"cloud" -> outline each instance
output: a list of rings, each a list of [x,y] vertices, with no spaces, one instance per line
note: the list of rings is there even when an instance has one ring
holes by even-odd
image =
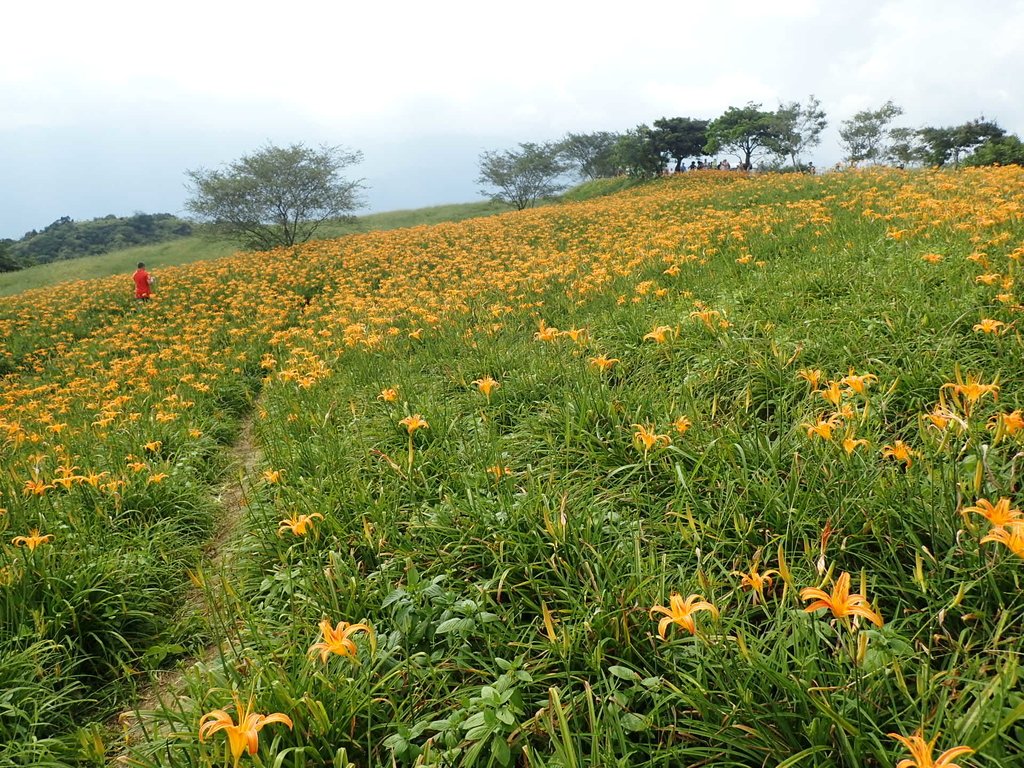
[[[715,116],[729,106],[756,100],[768,107],[815,93],[832,121],[818,154],[821,164],[839,159],[835,128],[842,119],[891,98],[905,108],[904,124],[955,124],[983,113],[1013,132],[1024,133],[1024,106],[1017,99],[1017,73],[1024,70],[1024,1],[981,0],[968,6],[953,0],[901,0],[837,3],[820,0],[752,3],[738,0],[693,5],[662,1],[625,6],[610,14],[594,3],[523,0],[513,6],[465,2],[361,4],[296,0],[288,4],[181,0],[173,6],[104,0],[95,3],[47,2],[5,8],[5,44],[0,53],[0,235],[16,234],[65,214],[80,217],[140,209],[181,210],[183,170],[229,161],[267,141],[343,144],[367,150],[366,174],[375,208],[476,197],[475,162],[480,150],[561,137],[566,131],[621,130],[668,115]]]

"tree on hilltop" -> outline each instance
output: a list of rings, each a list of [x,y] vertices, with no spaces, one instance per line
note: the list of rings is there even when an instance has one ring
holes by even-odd
[[[704,149],[705,154],[713,155],[723,150],[731,150],[739,155],[742,169],[751,170],[753,157],[762,150],[770,150],[774,143],[779,140],[780,132],[778,119],[775,114],[761,109],[761,104],[752,102],[743,107],[729,107],[727,111],[709,124],[707,130],[708,141]]]
[[[192,195],[184,206],[197,218],[211,223],[214,232],[240,241],[247,247],[263,250],[304,242],[314,235],[319,226],[326,220],[344,218],[363,205],[358,192],[364,187],[362,179],[351,181],[340,175],[344,169],[362,161],[362,153],[333,146],[323,146],[314,150],[300,143],[281,148],[270,144],[229,164],[222,170],[187,170]]]
[[[925,149],[924,156],[929,163],[941,168],[951,161],[954,168],[959,167],[962,157],[969,154],[987,141],[1002,138],[1006,132],[994,122],[980,117],[961,125],[949,127],[922,127],[918,132]]]
[[[820,102],[812,93],[804,104],[796,101],[781,105],[775,113],[777,134],[769,139],[768,148],[777,156],[789,159],[794,169],[801,169],[800,156],[807,150],[821,143],[821,134],[828,124],[826,113],[821,107]]]
[[[665,169],[665,156],[657,140],[655,131],[644,123],[622,134],[616,143],[613,154],[616,165],[632,178],[643,179],[653,178],[661,174]]]
[[[558,145],[560,156],[573,167],[580,178],[592,180],[616,175],[613,151],[619,135],[615,133],[603,131],[589,134],[577,134],[569,133]]]
[[[862,110],[849,119],[842,121],[839,131],[842,145],[846,152],[846,159],[853,164],[865,161],[875,163],[881,162],[888,157],[892,135],[891,123],[897,117],[903,114],[903,109],[890,100],[876,110]]]
[[[519,150],[485,151],[480,156],[480,175],[477,182],[493,189],[482,189],[481,193],[495,201],[508,203],[519,210],[534,206],[539,199],[552,196],[564,190],[568,185],[562,178],[569,168],[560,158],[559,145],[550,142],[542,144],[528,142],[519,144]]]
[[[709,121],[685,117],[663,118],[653,122],[653,140],[658,149],[675,161],[674,172],[680,172],[684,159],[700,156],[707,141],[707,132]]]
[[[986,141],[979,146],[965,159],[963,164],[967,166],[1008,165],[1019,165],[1024,166],[1024,144],[1019,137],[1013,134],[1007,134]]]

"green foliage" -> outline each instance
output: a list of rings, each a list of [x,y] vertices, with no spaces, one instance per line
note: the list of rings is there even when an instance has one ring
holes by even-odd
[[[967,154],[984,143],[1002,138],[1006,132],[995,123],[978,118],[961,125],[943,128],[927,127],[918,130],[923,147],[922,155],[929,164],[940,167],[951,161],[954,168],[959,166],[963,155]]]
[[[828,124],[827,117],[818,99],[813,94],[808,97],[806,104],[794,101],[779,107],[775,114],[777,125],[777,134],[769,140],[769,149],[777,156],[788,159],[794,169],[801,169],[800,156],[809,149],[820,144],[821,134]]]
[[[480,175],[477,181],[486,187],[480,192],[494,201],[506,203],[520,210],[536,205],[539,200],[556,195],[568,186],[562,178],[569,168],[561,158],[560,145],[555,143],[540,144],[528,142],[519,144],[519,150],[485,151],[480,156]]]
[[[649,179],[660,175],[665,169],[665,160],[663,152],[655,137],[655,132],[646,125],[640,125],[619,137],[614,149],[614,160],[617,166],[630,177],[636,179]]]
[[[596,132],[589,134],[577,134],[569,133],[558,145],[560,155],[575,169],[580,178],[592,180],[614,176],[617,171],[614,160],[614,147],[620,135],[609,132]]]
[[[723,150],[730,150],[739,154],[742,169],[751,169],[753,159],[760,151],[769,150],[780,143],[782,139],[779,122],[775,114],[762,110],[760,104],[749,103],[744,107],[729,107],[725,113],[714,120],[707,127],[708,140],[704,150],[707,154],[713,155]]]
[[[891,123],[897,117],[903,114],[903,109],[890,100],[876,110],[863,110],[841,123],[839,131],[842,145],[846,153],[846,159],[853,164],[861,162],[877,163],[886,159],[889,155],[892,134]]]
[[[1024,143],[1015,135],[1011,134],[990,139],[984,142],[964,161],[964,165],[976,167],[990,165],[1024,165]]]
[[[189,223],[170,214],[140,214],[127,217],[117,217],[112,215],[83,222],[77,222],[68,217],[62,217],[38,232],[34,230],[26,234],[21,240],[10,242],[8,255],[17,263],[27,266],[100,254],[135,246],[171,241],[192,234],[192,228]],[[0,261],[4,254],[0,251]]]
[[[210,223],[213,233],[241,242],[247,249],[266,250],[281,246],[286,247],[309,240],[325,221],[344,217],[361,206],[359,191],[363,187],[362,180],[349,181],[340,174],[345,168],[362,161],[362,153],[326,145],[314,150],[299,143],[283,147],[268,145],[231,163],[222,171],[200,169],[187,171],[192,193],[185,207],[199,219]]]
[[[654,121],[653,140],[659,150],[675,161],[674,171],[679,172],[682,167],[683,159],[700,156],[707,141],[708,121],[685,117],[675,117],[673,118],[661,118]]]
[[[922,140],[921,131],[906,127],[897,127],[890,130],[889,135],[889,145],[886,151],[886,156],[888,160],[903,166],[921,165],[927,162],[927,150]]]
[[[0,239],[0,273],[14,271],[23,267],[12,255],[12,250],[13,240],[5,239]]]

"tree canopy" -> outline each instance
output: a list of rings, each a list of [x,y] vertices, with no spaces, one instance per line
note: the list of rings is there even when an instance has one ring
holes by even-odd
[[[569,133],[558,145],[559,153],[566,163],[572,166],[581,179],[592,179],[612,177],[616,174],[614,159],[614,147],[619,137],[617,133],[603,131],[587,134],[579,134]]]
[[[665,169],[665,160],[654,132],[649,126],[642,124],[622,134],[617,142],[614,151],[615,162],[621,171],[634,178],[652,178],[659,175]]]
[[[743,107],[729,107],[725,113],[714,120],[707,127],[708,142],[704,148],[705,153],[713,155],[722,150],[732,150],[740,156],[741,167],[748,170],[752,167],[752,161],[759,151],[770,149],[779,139],[779,123],[775,114],[761,109],[761,104],[752,102]]]
[[[777,156],[789,159],[794,169],[801,168],[800,156],[810,148],[821,143],[821,134],[828,125],[827,117],[818,100],[812,93],[804,104],[796,101],[781,105],[775,113],[776,123],[776,134],[768,137],[768,147]]]
[[[480,175],[477,182],[487,187],[480,192],[493,200],[511,204],[518,210],[534,206],[539,199],[552,196],[564,190],[568,186],[563,177],[570,167],[560,158],[560,146],[555,143],[540,144],[527,142],[519,144],[519,150],[486,151],[480,155],[479,164]]]
[[[953,167],[958,167],[963,156],[969,153],[987,141],[1002,138],[1006,132],[995,123],[982,118],[978,118],[958,126],[944,127],[925,127],[918,131],[924,150],[924,158],[930,164],[941,167],[952,161]]]
[[[1018,136],[1009,134],[989,139],[976,148],[966,159],[964,165],[972,166],[995,165],[1024,165],[1024,144]]]
[[[903,114],[903,109],[890,100],[875,110],[861,110],[849,119],[842,121],[839,131],[842,145],[846,152],[846,158],[850,163],[868,162],[877,163],[887,158],[891,145],[892,132],[891,123],[897,117]]]
[[[222,170],[188,170],[187,175],[191,185],[191,197],[186,203],[187,210],[201,220],[210,222],[216,233],[241,241],[247,247],[264,250],[303,242],[309,239],[325,220],[344,218],[363,205],[358,193],[363,187],[363,180],[349,180],[342,176],[343,169],[362,161],[362,153],[335,146],[307,147],[300,143],[283,148],[270,144],[229,164]]]
[[[681,171],[683,161],[687,158],[700,156],[707,141],[708,121],[686,117],[663,118],[654,121],[652,138],[655,148],[675,161],[674,171]]]

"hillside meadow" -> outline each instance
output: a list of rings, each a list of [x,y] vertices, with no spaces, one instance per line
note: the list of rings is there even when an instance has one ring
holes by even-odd
[[[160,269],[156,299],[133,304],[123,274],[0,297],[0,558],[0,765],[19,766],[541,766],[1018,766],[1024,758],[1020,657],[1024,641],[1024,518],[1019,509],[1024,387],[1018,275],[1024,254],[1024,169],[1013,167],[950,172],[873,170],[816,176],[693,172],[595,199],[456,222],[361,233],[275,253],[247,253]],[[255,466],[240,479],[246,510],[226,561],[208,552],[225,510],[217,492],[229,447],[251,423]],[[151,676],[174,666],[180,673],[152,689]]]
[[[229,241],[214,239],[200,229],[200,233],[164,242],[118,249],[100,255],[66,259],[0,274],[0,297],[50,285],[118,274],[130,274],[141,260],[152,270],[231,255],[240,250]],[[334,238],[361,232],[384,230],[454,221],[490,215],[508,210],[507,206],[492,201],[434,206],[362,215],[347,221],[328,221],[316,232],[319,238]],[[603,193],[619,185],[602,181],[582,185],[569,194],[583,199]]]

